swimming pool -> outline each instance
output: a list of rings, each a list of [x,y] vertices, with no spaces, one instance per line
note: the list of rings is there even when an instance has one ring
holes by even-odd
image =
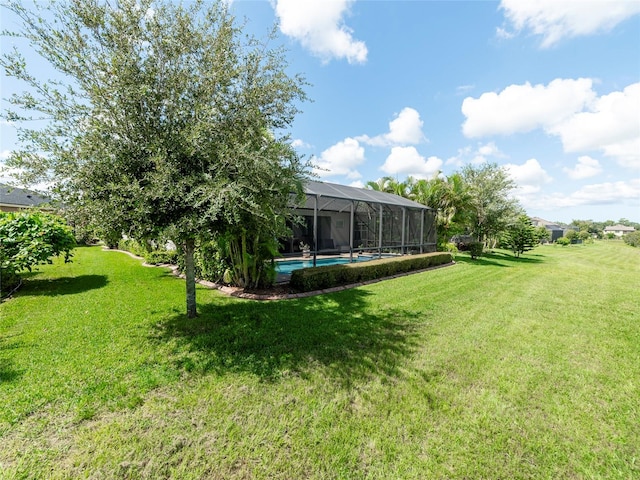
[[[306,260],[294,260],[276,261],[276,271],[280,274],[290,274],[295,270],[313,267],[313,259]],[[321,266],[341,264],[345,264],[350,263],[350,259],[347,257],[337,257],[333,258],[322,258],[316,260],[316,266]],[[361,262],[374,259],[376,257],[361,255],[359,256],[353,256],[353,262]]]

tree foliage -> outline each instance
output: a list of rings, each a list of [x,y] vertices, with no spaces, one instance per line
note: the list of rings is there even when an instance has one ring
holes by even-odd
[[[634,231],[636,232],[631,232],[624,235],[623,238],[624,242],[629,245],[633,247],[640,247],[640,231]]]
[[[50,4],[46,14],[29,10],[16,0],[8,6],[22,21],[22,34],[47,61],[68,79],[63,83],[40,79],[28,73],[24,59],[16,50],[0,60],[8,73],[24,82],[28,90],[10,100],[17,109],[5,114],[12,121],[28,120],[27,110],[50,119],[43,130],[21,124],[19,134],[26,148],[11,155],[7,164],[25,169],[27,180],[46,178],[55,183],[57,193],[103,231],[127,235],[142,241],[168,231],[185,254],[188,316],[196,316],[193,256],[196,241],[218,234],[245,230],[261,239],[282,231],[290,191],[300,192],[305,167],[290,146],[284,131],[294,119],[299,101],[305,99],[303,78],[286,74],[284,51],[269,46],[272,36],[263,41],[244,36],[224,1],[178,4],[165,0],[76,1]]]
[[[0,212],[0,282],[5,286],[0,286],[2,290],[15,279],[17,274],[26,270],[31,271],[33,267],[40,264],[51,263],[53,257],[62,256],[66,263],[70,261],[75,243],[73,232],[60,217],[51,214],[40,212]]]
[[[481,166],[466,165],[461,172],[462,177],[468,188],[470,200],[468,204],[468,211],[470,219],[469,226],[473,235],[480,241],[491,247],[498,241],[501,232],[521,214],[522,210],[517,200],[510,195],[512,191],[516,186],[515,182],[508,176],[507,172],[496,164],[485,164]]]
[[[437,213],[436,218],[439,248],[444,249],[450,238],[457,235],[471,234],[479,241],[490,247],[494,246],[507,226],[514,221],[522,211],[518,201],[511,195],[516,185],[504,169],[495,164],[486,164],[481,166],[466,165],[461,171],[445,176],[439,172],[430,179],[415,179],[410,177],[401,182],[391,177],[383,177],[376,181],[367,181],[367,187],[374,190],[400,195],[436,209]]]
[[[539,233],[533,225],[528,216],[524,215],[520,215],[515,222],[508,225],[503,236],[502,241],[503,246],[511,250],[517,258],[522,254],[533,249],[539,242]]]
[[[539,227],[535,227],[535,234],[536,238],[539,243],[543,243],[548,242],[551,238],[551,232],[548,230],[543,226],[537,226]]]
[[[437,234],[439,244],[443,247],[453,235],[465,233],[468,211],[467,206],[470,200],[469,190],[459,173],[455,173],[445,178],[438,174],[427,180],[423,179],[416,180],[411,177],[407,179],[409,190],[408,198],[436,209]]]

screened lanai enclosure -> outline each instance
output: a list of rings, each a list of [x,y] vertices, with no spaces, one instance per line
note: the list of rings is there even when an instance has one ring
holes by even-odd
[[[302,243],[308,245],[314,257],[319,254],[351,254],[364,252],[378,254],[400,254],[435,252],[437,243],[435,219],[436,213],[434,209],[402,197],[383,192],[309,180],[305,187],[305,200],[303,205],[293,205],[294,213],[300,217],[302,223],[292,225],[293,237],[282,240],[281,251],[284,255],[300,255]]]

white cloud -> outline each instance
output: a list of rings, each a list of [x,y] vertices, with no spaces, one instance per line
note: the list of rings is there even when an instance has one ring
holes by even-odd
[[[433,156],[426,158],[419,154],[416,148],[411,146],[403,147],[397,146],[392,148],[391,152],[380,169],[390,175],[403,174],[417,178],[428,178],[440,170],[444,162],[437,157]]]
[[[543,210],[557,212],[561,209],[565,208],[586,207],[594,209],[598,207],[629,205],[635,207],[640,207],[639,201],[640,197],[640,179],[634,180],[603,183],[584,186],[578,190],[567,194],[558,192],[545,194],[532,188],[521,188],[514,195],[527,211],[532,210]]]
[[[590,111],[580,112],[563,122],[550,128],[549,132],[560,136],[565,152],[600,150],[607,156],[615,157],[621,165],[629,167],[640,167],[640,83],[635,83],[626,87],[623,91],[617,91],[600,97],[594,102]]]
[[[359,140],[370,145],[377,146],[400,145],[408,145],[421,143],[426,140],[422,130],[423,122],[418,111],[410,107],[405,107],[389,124],[389,132],[373,137],[363,135],[356,138]]]
[[[489,135],[508,135],[518,132],[527,132],[537,128],[555,125],[581,111],[594,100],[596,95],[592,88],[592,79],[581,78],[576,80],[570,79],[555,79],[546,86],[540,84],[533,86],[528,82],[523,85],[510,85],[499,93],[491,92],[483,93],[479,98],[467,97],[462,104],[462,112],[466,118],[463,126],[463,133],[468,137],[479,137]]]
[[[574,207],[588,205],[594,206],[601,205],[614,205],[623,204],[638,205],[640,197],[640,179],[633,179],[628,181],[609,182],[589,185],[585,186],[578,190],[569,194],[554,193],[554,194],[538,196],[530,199],[528,206],[538,208],[552,210],[567,207]]]
[[[294,139],[291,143],[292,148],[308,149],[313,147],[309,144],[300,139]]]
[[[512,194],[525,208],[529,208],[532,204],[535,205],[540,195],[543,185],[550,183],[552,179],[536,159],[529,159],[523,165],[511,164],[507,164],[503,167],[517,185]]]
[[[280,20],[280,29],[283,34],[294,38],[315,55],[327,62],[333,58],[346,58],[349,63],[364,63],[367,59],[367,48],[364,42],[353,39],[352,30],[343,24],[343,18],[348,12],[353,0],[276,0],[275,11]]]
[[[640,13],[640,2],[632,0],[593,0],[589,1],[579,0],[539,0],[533,1],[511,0],[502,0],[500,7],[504,12],[507,21],[515,31],[510,32],[504,28],[497,28],[497,35],[502,38],[509,38],[522,31],[529,31],[535,35],[542,36],[541,47],[546,48],[552,46],[564,38],[569,38],[609,31],[621,22],[635,15]]]
[[[477,148],[473,148],[472,146],[467,146],[458,150],[458,152],[456,156],[448,158],[445,163],[448,165],[452,165],[459,167],[469,163],[475,165],[480,165],[487,162],[489,158],[487,157],[502,158],[507,158],[507,155],[500,151],[494,142],[490,142],[485,144],[478,144]]]
[[[542,186],[552,181],[552,179],[536,159],[528,159],[523,165],[511,164],[507,164],[503,167],[518,186],[516,190],[516,195],[526,195],[540,191]]]
[[[582,156],[578,158],[577,164],[571,169],[566,167],[562,170],[572,179],[577,180],[592,177],[602,173],[602,169],[598,160],[592,158],[588,156]]]
[[[479,98],[466,98],[462,105],[462,111],[466,118],[462,128],[466,137],[478,137],[494,135],[507,135],[541,129],[549,134],[560,137],[565,152],[579,152],[600,151],[605,155],[616,159],[621,166],[632,168],[640,167],[640,83],[631,84],[622,90],[598,97],[593,88],[591,79],[557,79],[546,85],[511,85],[498,93],[490,92],[482,94]]]
[[[603,146],[602,148],[605,155],[615,158],[619,165],[637,170],[640,169],[640,138],[629,139],[629,140]]]
[[[494,142],[490,142],[485,144],[481,144],[478,146],[477,153],[482,156],[487,157],[506,158],[505,154],[501,152]]]
[[[9,150],[5,149],[0,152],[0,161],[4,161],[9,158],[10,154],[11,154],[11,150]]]
[[[323,151],[320,158],[314,157],[310,160],[317,166],[313,172],[322,177],[326,177],[342,175],[352,179],[360,178],[361,174],[355,168],[364,162],[365,158],[364,153],[364,149],[355,138],[347,138],[343,140]]]
[[[350,183],[349,186],[355,187],[358,188],[365,188],[365,184],[360,180],[356,180],[356,181]]]
[[[515,37],[516,35],[515,33],[506,29],[501,27],[497,27],[496,30],[496,35],[498,38],[507,39],[511,39]]]

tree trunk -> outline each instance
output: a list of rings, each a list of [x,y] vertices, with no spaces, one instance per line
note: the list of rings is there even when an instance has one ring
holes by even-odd
[[[194,257],[195,243],[194,239],[187,239],[185,242],[185,265],[186,287],[186,312],[188,318],[194,318],[197,316],[196,303],[195,275],[194,262]]]

